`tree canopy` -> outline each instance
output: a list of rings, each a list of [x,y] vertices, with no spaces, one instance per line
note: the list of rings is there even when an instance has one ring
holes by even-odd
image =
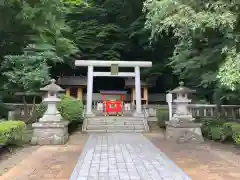
[[[239,88],[239,79],[240,71],[239,67],[240,63],[239,43],[240,21],[240,1],[218,0],[146,0],[144,3],[144,11],[146,14],[145,28],[151,31],[150,41],[153,43],[161,38],[163,33],[167,33],[172,35],[172,39],[176,40],[175,48],[172,55],[169,59],[169,66],[173,67],[173,72],[181,76],[180,77],[206,88],[208,87],[235,90]]]

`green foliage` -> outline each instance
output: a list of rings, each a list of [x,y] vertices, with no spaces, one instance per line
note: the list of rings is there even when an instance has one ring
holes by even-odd
[[[40,119],[46,111],[47,110],[47,106],[42,102],[41,103],[36,105],[34,115],[36,118],[36,119]]]
[[[37,47],[34,45],[30,45],[25,49],[25,53],[22,55],[9,55],[5,57],[5,59],[2,64],[2,72],[3,76],[7,79],[7,83],[5,85],[5,89],[9,89],[17,91],[25,92],[38,91],[40,87],[44,84],[49,81],[49,68],[47,64],[48,61],[60,60],[52,49],[40,51],[33,51],[35,52],[29,51]]]
[[[214,140],[220,140],[221,139],[222,131],[222,127],[220,126],[211,126],[210,128],[211,134],[211,138]]]
[[[206,119],[201,119],[198,121],[202,123],[202,132],[204,136],[205,137],[209,139],[224,141],[229,140],[233,141],[237,144],[240,144],[240,124],[236,122],[227,122],[222,120]]]
[[[65,22],[65,16],[70,10],[62,0],[41,0],[37,1],[23,0],[24,1],[16,0],[14,1],[8,1],[2,6],[0,6],[1,16],[4,20],[0,18],[0,34],[4,36],[0,36],[0,45],[4,49],[0,54],[0,61],[3,61],[0,66],[2,75],[3,75],[0,79],[4,81],[4,88],[10,91],[30,92],[38,90],[43,85],[50,79],[49,69],[57,63],[61,63],[68,57],[78,51],[74,43],[70,38],[71,29]],[[14,39],[9,39],[15,34],[19,35]],[[14,30],[14,28],[20,30]]]
[[[240,145],[240,124],[236,124],[238,125],[233,125],[232,128],[233,133],[232,137],[236,145]]]
[[[218,136],[218,132],[215,132],[219,130],[221,133],[222,131],[222,130],[220,131],[220,129],[216,129],[221,127],[222,127],[222,126],[225,122],[224,120],[209,118],[202,118],[198,120],[202,125],[201,129],[202,129],[203,136],[210,139],[212,138],[212,131],[214,134],[214,138]],[[212,126],[213,128],[212,130],[211,131]],[[215,130],[214,127],[215,127],[216,127]]]
[[[1,121],[0,124],[0,145],[6,145],[15,143],[17,141],[22,140],[22,138],[24,131],[26,127],[25,123],[21,121],[14,121],[10,120],[12,121]]]
[[[112,22],[106,23],[103,19],[103,14],[108,15],[104,7],[100,6],[81,6],[75,8],[73,12],[68,15],[68,20],[69,18],[68,24],[72,27],[73,31],[73,36],[77,45],[79,50],[80,50],[79,54],[82,58],[95,59],[118,60],[120,59],[120,52],[124,50],[125,44],[124,29],[115,23],[110,23]]]
[[[166,127],[166,121],[169,121],[169,114],[168,109],[157,109],[156,113],[156,117],[158,122],[159,127],[164,128]]]
[[[66,14],[69,10],[62,0],[46,0],[34,1],[24,0],[26,1],[21,1],[20,5],[22,6],[22,10],[19,14],[19,19],[22,20],[23,24],[29,25],[31,28],[39,34],[39,36],[33,38],[34,40],[39,41],[47,42],[56,47],[56,51],[58,55],[62,57],[67,56],[76,52],[75,43],[64,36],[71,31],[70,27],[65,23],[65,18]]]
[[[234,132],[233,137],[233,139],[236,145],[240,145],[240,132]]]
[[[70,96],[63,96],[61,101],[58,107],[59,111],[61,114],[64,120],[67,120],[71,122],[77,122],[82,123],[83,119],[83,106],[82,102]]]
[[[232,138],[233,132],[232,128],[234,125],[238,125],[238,123],[234,122],[227,122],[223,124],[223,126],[221,138],[222,141],[228,140]]]
[[[165,33],[171,34],[176,41],[175,49],[171,58],[169,64],[173,69],[176,74],[180,75],[180,77],[190,81],[197,86],[214,89],[222,86],[235,91],[239,83],[239,44],[239,39],[240,27],[239,23],[240,13],[239,14],[240,5],[240,1],[216,0],[211,0],[206,2],[201,0],[188,1],[184,0],[178,0],[174,1],[166,0],[146,0],[144,4],[144,10],[146,13],[146,19],[145,28],[151,30],[150,40],[153,42],[159,39]]]
[[[86,2],[83,1],[85,0],[63,0],[63,2],[69,5],[75,5],[73,6],[79,5]]]
[[[236,90],[238,87],[240,83],[240,71],[239,73],[240,65],[240,52],[238,52],[236,51],[236,47],[235,47],[230,50],[228,50],[226,60],[222,65],[220,68],[219,72],[218,77],[221,83],[222,84],[227,87],[228,87],[232,90]]]

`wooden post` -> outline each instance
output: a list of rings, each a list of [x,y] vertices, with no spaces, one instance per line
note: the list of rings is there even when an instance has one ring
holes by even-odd
[[[82,101],[83,99],[83,92],[82,88],[78,88],[77,93],[77,99]]]
[[[135,104],[135,88],[132,88],[131,91],[132,103]]]
[[[70,88],[66,88],[66,96],[70,96]]]
[[[146,86],[144,89],[144,99],[146,102],[146,106],[148,103],[148,88]]]

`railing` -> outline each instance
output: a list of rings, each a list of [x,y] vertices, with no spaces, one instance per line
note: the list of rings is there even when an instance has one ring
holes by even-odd
[[[189,104],[189,111],[192,113],[193,117],[217,117],[221,112],[221,116],[234,120],[240,120],[240,105],[221,105],[218,109],[217,105],[211,104],[212,105],[202,104]],[[27,104],[27,106],[25,107],[24,104],[18,103],[6,103],[6,104],[14,113],[14,117],[17,119],[21,119],[28,116],[31,116],[32,104]],[[152,117],[156,116],[156,110],[159,109],[168,109],[168,105],[164,105],[148,104],[146,110],[148,111],[147,113],[148,117]],[[93,102],[93,110],[97,110],[97,102]],[[131,106],[130,110],[127,111],[132,111],[136,108],[133,106]],[[175,111],[175,107],[173,104],[173,114]],[[23,113],[28,112],[27,116]],[[24,109],[24,108],[28,108],[26,109],[28,110]],[[144,110],[144,105],[143,108]]]

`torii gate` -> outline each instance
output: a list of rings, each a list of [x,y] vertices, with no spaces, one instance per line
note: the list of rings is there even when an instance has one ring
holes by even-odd
[[[87,84],[87,100],[86,111],[85,113],[86,117],[93,117],[94,115],[92,111],[92,104],[93,84],[93,77],[96,76],[118,77],[135,77],[136,105],[136,110],[133,115],[133,116],[138,117],[143,117],[142,109],[141,104],[141,90],[140,71],[140,67],[152,67],[152,62],[150,61],[114,61],[94,60],[75,60],[75,66],[86,66],[88,67]],[[117,68],[116,72],[96,72],[94,71],[94,67],[112,67],[113,70],[113,67]],[[118,72],[118,67],[134,67],[134,72]]]

